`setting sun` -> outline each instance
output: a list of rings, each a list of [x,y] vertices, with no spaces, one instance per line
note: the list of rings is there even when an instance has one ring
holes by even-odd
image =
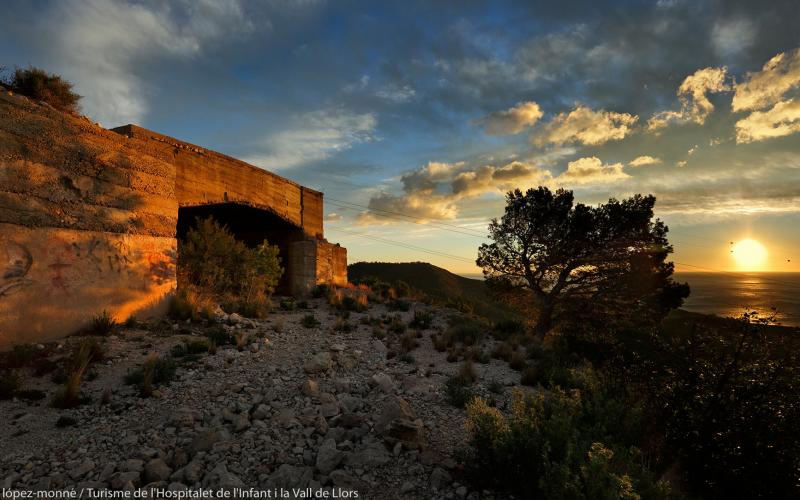
[[[760,268],[764,263],[768,254],[767,249],[758,241],[751,239],[744,239],[734,244],[731,251],[732,255],[740,269],[745,270],[755,270]]]

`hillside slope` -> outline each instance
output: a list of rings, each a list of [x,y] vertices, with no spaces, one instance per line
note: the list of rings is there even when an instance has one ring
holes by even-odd
[[[421,262],[399,263],[369,262],[358,262],[348,266],[348,276],[351,281],[372,277],[391,283],[398,281],[403,281],[409,284],[412,288],[444,303],[465,303],[472,307],[475,313],[493,320],[505,319],[517,315],[509,307],[495,299],[482,280],[472,279],[460,276],[428,263]]]

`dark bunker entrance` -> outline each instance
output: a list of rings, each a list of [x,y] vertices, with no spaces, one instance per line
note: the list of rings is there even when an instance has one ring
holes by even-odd
[[[180,242],[184,240],[190,228],[195,227],[198,220],[210,217],[227,228],[234,236],[238,240],[253,248],[261,244],[265,239],[272,245],[278,246],[282,266],[284,270],[276,290],[280,294],[290,294],[289,277],[289,246],[292,242],[302,240],[304,236],[302,229],[270,211],[236,203],[221,203],[196,206],[179,207],[177,229],[178,249],[180,253]]]

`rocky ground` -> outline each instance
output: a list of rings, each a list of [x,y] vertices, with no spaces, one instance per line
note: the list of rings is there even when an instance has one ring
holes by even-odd
[[[55,409],[48,403],[57,386],[46,377],[25,376],[24,387],[44,391],[48,397],[37,401],[21,399],[0,402],[0,476],[3,488],[42,490],[89,487],[122,490],[153,486],[174,490],[206,488],[254,488],[258,490],[306,488],[343,492],[357,490],[360,498],[492,498],[491,492],[471,491],[459,470],[457,451],[465,444],[465,410],[452,406],[445,396],[445,381],[462,367],[460,362],[449,363],[432,345],[431,335],[444,329],[448,312],[415,302],[408,312],[389,312],[384,305],[373,305],[365,312],[349,314],[350,332],[335,331],[337,312],[322,299],[313,299],[308,310],[276,311],[264,320],[226,318],[226,329],[248,335],[246,345],[218,347],[217,352],[179,363],[174,380],[157,388],[152,397],[142,398],[135,387],[123,384],[124,375],[142,364],[153,351],[163,355],[188,340],[204,338],[207,327],[194,323],[161,322],[158,326],[119,328],[104,340],[105,361],[95,366],[81,389],[91,400],[73,409]],[[408,324],[415,309],[434,312],[434,322],[421,335],[410,356],[394,356],[400,338],[390,332],[380,341],[384,327],[370,325],[366,319],[398,314]],[[511,389],[519,383],[519,375],[504,362],[492,359],[488,364],[474,364],[479,377],[472,391],[495,399],[501,408],[509,404]],[[55,346],[42,346],[57,355],[81,340],[74,336]],[[302,326],[303,318],[312,313],[322,324],[312,328]]]

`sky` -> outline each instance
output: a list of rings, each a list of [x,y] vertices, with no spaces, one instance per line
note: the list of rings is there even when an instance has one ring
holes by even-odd
[[[0,66],[37,66],[66,77],[83,97],[82,112],[106,128],[132,123],[236,157],[325,192],[326,238],[348,247],[348,261],[427,261],[461,274],[479,273],[474,261],[490,218],[502,216],[505,191],[543,185],[574,190],[577,201],[592,204],[643,192],[657,196],[656,215],[668,224],[677,269],[687,271],[800,271],[800,36],[797,1],[700,1],[696,0],[537,2],[285,0],[61,1],[9,1],[0,20]],[[733,243],[754,239],[767,251],[735,255]]]

